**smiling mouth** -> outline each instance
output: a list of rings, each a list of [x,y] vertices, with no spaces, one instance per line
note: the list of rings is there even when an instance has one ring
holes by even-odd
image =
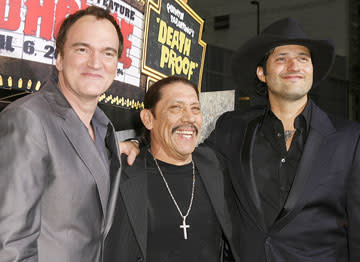
[[[192,127],[186,126],[188,127],[177,127],[173,128],[172,133],[175,133],[182,136],[186,138],[190,138],[197,135],[198,133],[198,128],[196,126],[192,125],[190,126]]]
[[[174,133],[184,136],[186,138],[190,138],[192,137],[194,132],[192,131],[182,131],[178,130]]]
[[[98,79],[103,77],[99,74],[91,73],[83,73],[82,75],[86,77],[91,78]]]
[[[291,79],[289,80],[296,79],[301,79],[305,78],[301,75],[294,75],[296,74],[293,75],[289,74],[291,75],[287,75],[281,76],[285,79]]]

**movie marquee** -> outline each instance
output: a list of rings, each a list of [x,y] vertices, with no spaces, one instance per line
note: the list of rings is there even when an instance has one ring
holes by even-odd
[[[127,99],[134,100],[134,97],[122,97],[118,91],[123,85],[136,87],[140,87],[140,77],[141,55],[143,38],[144,14],[133,6],[121,0],[95,0],[91,1],[59,0],[48,0],[44,1],[36,0],[6,0],[0,2],[0,74],[1,78],[0,88],[29,91],[30,92],[38,91],[53,69],[55,62],[55,38],[58,32],[60,24],[67,15],[90,5],[96,5],[104,8],[108,6],[120,25],[124,38],[124,49],[121,58],[118,63],[118,68],[115,81],[108,93],[101,98],[102,102],[128,108],[135,105],[139,106],[139,101],[127,101]]]
[[[181,0],[159,0],[155,1],[133,0],[0,0],[0,110],[7,104],[24,95],[39,91],[46,81],[56,77],[55,60],[56,62],[55,39],[63,19],[72,13],[91,5],[108,8],[119,23],[124,39],[124,48],[121,58],[118,62],[117,74],[113,83],[107,92],[100,97],[100,106],[114,123],[116,130],[135,129],[139,127],[138,111],[143,108],[143,96],[150,81],[154,81],[169,75],[181,75],[189,79],[198,85],[200,90],[206,44],[201,39],[203,27],[203,20]]]

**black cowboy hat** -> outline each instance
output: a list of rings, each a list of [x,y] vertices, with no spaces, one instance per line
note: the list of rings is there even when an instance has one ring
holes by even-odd
[[[289,45],[293,44],[305,46],[310,50],[314,69],[313,78],[313,87],[319,84],[319,82],[325,78],[331,69],[335,59],[335,50],[331,41],[327,40],[313,40],[308,38],[297,21],[292,18],[284,18],[273,23],[261,32],[261,34],[249,40],[241,46],[234,56],[233,60],[232,69],[233,76],[235,80],[240,86],[242,91],[244,91],[249,95],[254,93],[256,81],[256,68],[262,60],[267,52],[273,48],[283,45]]]

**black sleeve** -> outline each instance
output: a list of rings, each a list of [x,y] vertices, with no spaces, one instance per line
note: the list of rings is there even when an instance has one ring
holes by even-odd
[[[220,116],[217,121],[214,129],[209,136],[203,143],[205,145],[210,147],[218,153],[219,153],[224,156],[225,155],[223,151],[224,138],[224,134],[226,134],[226,130],[224,130],[225,123],[226,121],[229,117],[229,112],[226,112]]]

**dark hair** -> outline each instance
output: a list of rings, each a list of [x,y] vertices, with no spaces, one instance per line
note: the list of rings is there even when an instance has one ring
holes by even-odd
[[[260,80],[256,74],[255,75],[255,90],[258,95],[263,96],[267,96],[267,84],[261,81]],[[271,48],[269,51],[268,50],[258,64],[257,67],[262,67],[265,76],[267,74],[266,70],[266,64],[268,59],[270,55],[274,52],[275,48]]]
[[[166,86],[173,83],[180,82],[181,82],[190,86],[195,90],[198,100],[199,98],[199,92],[197,87],[194,83],[187,79],[183,77],[179,76],[171,76],[162,79],[156,82],[152,85],[149,88],[144,97],[144,108],[146,109],[150,109],[155,118],[155,110],[156,104],[160,101],[161,97],[161,90]]]
[[[197,87],[194,83],[187,79],[183,77],[179,76],[171,76],[164,78],[156,82],[150,86],[144,97],[144,109],[150,109],[155,119],[155,108],[158,102],[161,100],[162,94],[161,90],[168,85],[173,83],[180,82],[188,85],[192,87],[195,91],[198,99],[199,99],[199,92]],[[150,132],[143,126],[142,128],[141,135],[138,139],[142,145],[148,145],[150,142]]]
[[[85,9],[80,10],[75,13],[68,16],[62,23],[56,38],[56,50],[58,54],[63,54],[65,50],[63,50],[66,39],[67,33],[73,24],[83,16],[90,15],[94,16],[98,19],[106,19],[113,24],[117,32],[118,38],[119,39],[118,58],[120,58],[122,53],[123,47],[123,37],[119,26],[114,17],[110,13],[110,11],[96,6],[90,6]],[[88,29],[91,30],[91,28]]]

